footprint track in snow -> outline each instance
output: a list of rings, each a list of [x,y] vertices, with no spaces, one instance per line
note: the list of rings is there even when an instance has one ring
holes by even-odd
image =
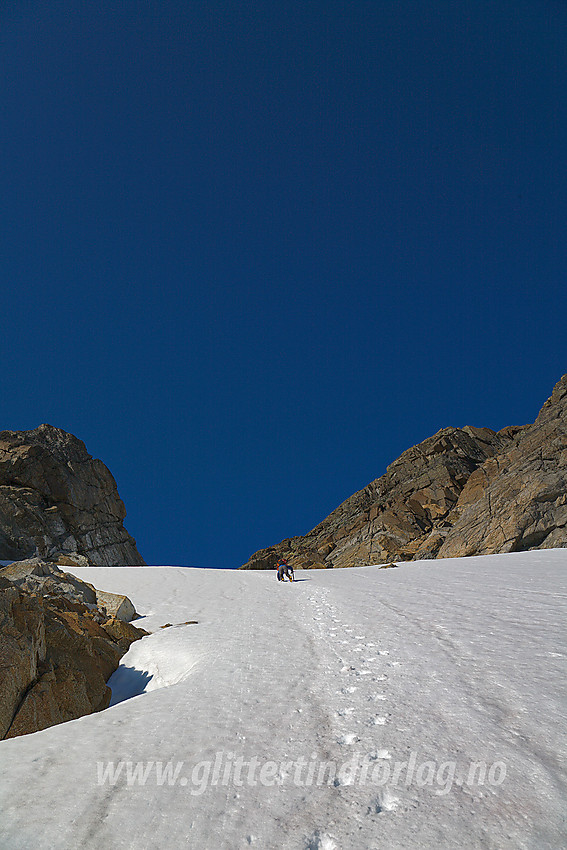
[[[346,717],[351,715],[355,712],[355,708],[353,707],[345,707],[347,708],[337,710],[334,714],[338,717]]]
[[[339,744],[346,745],[350,746],[351,745],[358,742],[360,740],[356,733],[350,732],[351,733],[346,733],[341,736],[338,741]]]
[[[380,760],[390,760],[392,757],[390,753],[387,749],[380,749],[368,754],[368,758],[373,761]]]
[[[378,814],[378,815],[393,811],[396,809],[399,803],[399,798],[395,797],[389,789],[384,788],[377,797],[372,800],[368,808],[367,813],[369,815]]]
[[[310,837],[306,839],[306,843],[304,845],[305,850],[338,850],[338,846],[333,839],[328,833],[322,833],[317,831]],[[378,805],[377,801],[375,805]]]

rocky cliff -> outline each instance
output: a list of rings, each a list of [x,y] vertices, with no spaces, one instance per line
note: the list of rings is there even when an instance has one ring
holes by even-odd
[[[556,386],[533,425],[505,428],[498,432],[485,428],[446,428],[404,453],[388,467],[385,474],[348,499],[305,536],[289,538],[274,546],[255,552],[242,569],[271,569],[282,556],[296,568],[332,568],[433,558],[520,551],[537,548],[567,547],[567,378],[566,374]]]
[[[107,708],[112,693],[106,682],[131,644],[148,633],[123,619],[126,600],[133,614],[135,609],[126,597],[115,594],[102,594],[92,586],[40,559],[31,559],[0,569],[0,740],[30,733]]]
[[[144,561],[137,549],[135,541],[124,528],[125,508],[119,496],[114,478],[103,463],[89,455],[83,442],[62,430],[48,425],[42,425],[32,431],[0,431],[0,560],[25,559],[35,554],[52,559],[80,555],[89,563],[96,565],[143,565]]]

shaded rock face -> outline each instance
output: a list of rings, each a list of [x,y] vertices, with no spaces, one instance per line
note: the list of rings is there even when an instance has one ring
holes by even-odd
[[[386,474],[349,498],[307,535],[288,539],[277,545],[254,553],[243,569],[272,569],[283,556],[296,568],[330,568],[444,557],[451,557],[567,546],[567,375],[561,379],[533,425],[505,428],[498,432],[485,428],[446,428],[404,453],[387,468]]]
[[[63,573],[59,583],[50,566],[40,562],[26,572],[20,565],[12,565],[12,581],[4,576],[10,575],[10,566],[0,571],[0,738],[8,738],[29,733],[106,708],[109,704],[111,693],[106,683],[132,642],[148,633],[109,615],[91,602],[76,601],[83,595],[96,598],[94,588]]]
[[[42,425],[31,431],[0,431],[0,560],[25,559],[37,554],[42,557],[67,559],[67,563],[83,564],[106,565],[143,565],[144,561],[137,550],[135,541],[124,528],[125,508],[119,496],[114,478],[103,463],[89,455],[83,442],[62,430],[48,425]]]

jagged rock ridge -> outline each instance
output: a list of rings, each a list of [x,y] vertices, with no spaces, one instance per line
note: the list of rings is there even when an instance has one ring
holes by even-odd
[[[83,442],[67,432],[49,425],[41,425],[32,431],[0,431],[0,560],[18,560],[31,557],[35,554],[52,559],[62,556],[60,563],[66,563],[64,555],[80,554],[93,565],[143,565],[144,561],[136,547],[136,543],[123,526],[126,510],[119,496],[114,478],[103,462],[90,456]]]
[[[387,468],[386,474],[349,498],[307,535],[286,539],[279,544],[256,552],[242,568],[247,569],[271,569],[280,557],[286,557],[295,568],[330,568],[413,560],[518,551],[536,548],[567,547],[567,378],[566,374],[557,385],[533,425],[505,428],[498,432],[485,428],[446,428],[405,452]]]

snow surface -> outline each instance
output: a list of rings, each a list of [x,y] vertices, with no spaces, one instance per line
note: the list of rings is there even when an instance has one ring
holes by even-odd
[[[298,573],[295,584],[277,583],[274,573],[158,567],[72,569],[101,589],[128,594],[144,618],[138,624],[154,633],[132,646],[111,682],[115,704],[106,711],[0,744],[0,847],[5,850],[74,850],[81,848],[233,850],[351,850],[433,848],[557,850],[567,845],[565,822],[565,626],[567,549],[497,556],[411,563],[395,569],[366,568]],[[309,783],[301,760],[317,769],[321,762],[351,763],[331,781]],[[463,781],[472,762],[502,763],[482,785]],[[207,773],[216,758],[227,775]],[[266,762],[274,762],[276,773],[259,774]],[[402,766],[412,758],[419,780]],[[245,765],[240,777],[233,768],[239,756]],[[365,783],[353,768],[367,765]],[[101,774],[111,761],[118,775]],[[246,772],[255,758],[259,772]]]

